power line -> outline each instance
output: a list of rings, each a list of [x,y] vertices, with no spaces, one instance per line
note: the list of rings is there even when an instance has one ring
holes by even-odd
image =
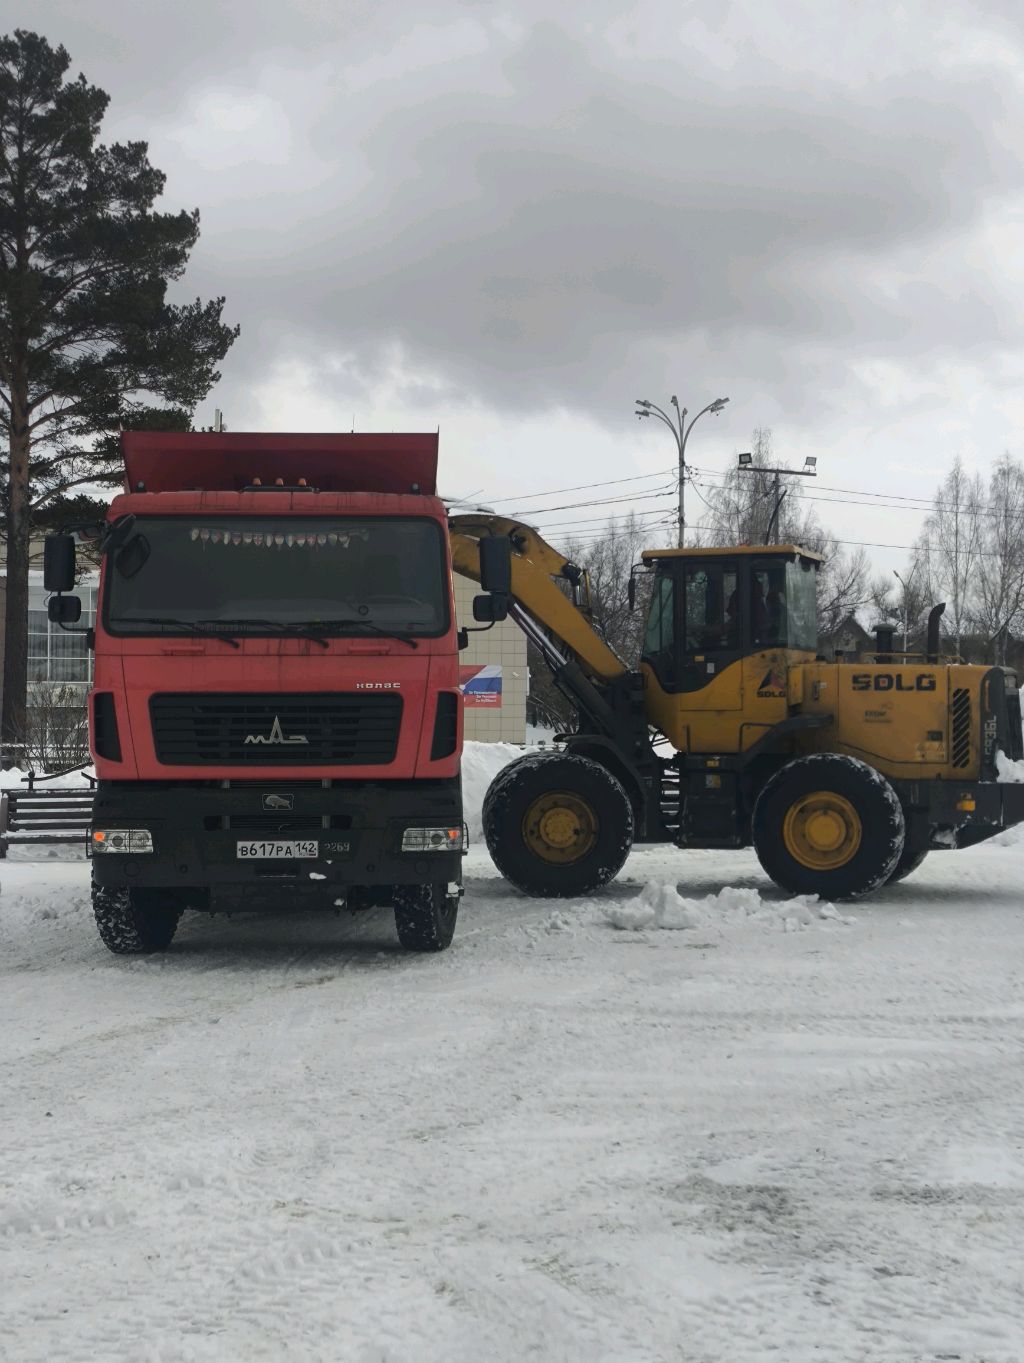
[[[575,503],[535,509],[527,509],[527,514],[534,516],[572,509],[578,509],[589,506],[610,505],[622,505],[624,501],[629,502],[644,500],[665,496],[675,489],[670,485],[654,491],[631,495],[625,498],[615,496],[608,498],[586,500]],[[518,510],[506,513],[511,518],[517,518]]]
[[[904,550],[910,552],[920,551],[921,546],[912,544],[897,544],[876,542],[854,541],[819,535],[815,532],[814,540],[819,543],[833,544],[847,546]],[[978,550],[973,552],[973,557],[985,557],[1001,559],[1005,556],[1000,552]],[[720,527],[713,525],[696,525],[689,528],[696,530],[701,530],[717,533]],[[727,552],[730,546],[723,546],[723,552]]]
[[[913,497],[890,493],[876,493],[863,489],[849,489],[816,484],[821,491],[845,493],[846,497],[824,497],[808,492],[800,494],[802,499],[843,505],[872,507],[919,512],[926,514],[934,511],[954,513],[959,511],[966,517],[976,513],[1000,517],[1006,514],[1005,508],[983,503],[974,505],[966,504],[961,508],[924,497]],[[731,471],[712,470],[700,468],[695,470],[703,477],[716,478],[726,481],[732,476]],[[877,499],[869,501],[850,500],[849,497]],[[924,503],[918,506],[908,505],[912,502]],[[889,498],[895,500],[879,500]]]
[[[668,467],[651,473],[606,481],[553,489],[548,489],[542,492],[498,498],[484,498],[480,499],[495,505],[511,501],[518,502],[580,490],[587,490],[591,488],[608,486],[631,482],[641,481],[675,472],[674,467]]]
[[[663,509],[659,508],[644,512],[629,512],[628,516],[620,517],[613,516],[580,518],[574,521],[559,521],[546,524],[536,524],[528,519],[525,523],[546,534],[564,531],[567,527],[578,526],[590,526],[596,529],[619,523],[631,518],[640,523],[639,528],[643,528],[648,517],[662,518],[665,513]]]

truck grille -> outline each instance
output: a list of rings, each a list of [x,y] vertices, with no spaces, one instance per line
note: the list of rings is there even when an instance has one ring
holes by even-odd
[[[320,764],[345,765],[384,765],[394,761],[402,714],[402,697],[394,693],[365,695],[344,693],[284,694],[213,694],[157,694],[150,699],[150,711],[157,759],[165,765],[249,764],[302,766]]]

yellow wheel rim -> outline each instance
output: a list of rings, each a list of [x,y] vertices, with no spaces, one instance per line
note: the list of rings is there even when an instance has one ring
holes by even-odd
[[[597,842],[598,824],[596,814],[588,802],[575,794],[562,791],[546,793],[533,801],[528,808],[523,819],[522,832],[524,843],[536,856],[551,864],[570,864],[576,862],[593,849]]]
[[[857,854],[862,838],[862,823],[859,815],[849,800],[833,792],[821,791],[801,797],[792,804],[786,814],[783,827],[783,840],[787,852],[805,868],[825,871],[837,869],[847,864]]]

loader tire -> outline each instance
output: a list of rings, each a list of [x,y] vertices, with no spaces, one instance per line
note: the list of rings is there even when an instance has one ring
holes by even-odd
[[[184,906],[182,900],[173,890],[101,887],[94,884],[92,888],[92,903],[99,935],[110,951],[116,954],[144,954],[166,950],[174,937]]]
[[[903,850],[897,863],[889,878],[889,883],[894,884],[903,880],[915,872],[923,862],[929,851],[930,833],[923,841],[919,838],[912,838],[908,830]]]
[[[793,894],[813,894],[829,900],[850,900],[869,894],[890,879],[905,847],[905,822],[902,806],[892,786],[879,772],[855,758],[837,754],[815,754],[790,761],[767,782],[757,798],[753,815],[753,842],[762,867],[776,884]]]
[[[584,755],[568,753],[530,754],[510,764],[494,778],[483,803],[483,829],[489,852],[500,873],[521,892],[536,897],[573,897],[583,895],[611,881],[622,867],[633,844],[633,816],[631,803],[621,783],[607,769]]]
[[[396,929],[401,946],[408,951],[425,952],[438,952],[446,949],[453,939],[459,908],[459,893],[449,895],[447,882],[426,885],[399,885],[394,888],[393,903]]]

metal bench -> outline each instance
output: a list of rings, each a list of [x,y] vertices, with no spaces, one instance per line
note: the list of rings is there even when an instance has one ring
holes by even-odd
[[[59,787],[42,787],[36,782],[40,780],[30,772],[26,788],[10,788],[0,792],[0,859],[6,858],[9,846],[16,844],[86,843],[93,811],[94,791],[93,786]]]

